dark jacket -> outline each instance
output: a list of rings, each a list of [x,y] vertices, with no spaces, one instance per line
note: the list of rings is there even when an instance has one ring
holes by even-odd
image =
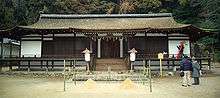
[[[183,71],[192,71],[192,65],[191,61],[185,58],[183,58],[180,62],[180,70]]]
[[[192,73],[192,77],[200,77],[199,70],[200,72],[200,64],[199,66],[198,62],[194,61],[193,63],[192,61],[192,66],[193,70]]]

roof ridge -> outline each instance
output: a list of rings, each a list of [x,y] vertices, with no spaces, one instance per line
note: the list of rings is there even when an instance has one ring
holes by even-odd
[[[157,13],[155,14],[80,14],[82,15],[78,14],[42,14],[41,13],[40,18],[146,18],[161,17],[172,17],[172,13]]]

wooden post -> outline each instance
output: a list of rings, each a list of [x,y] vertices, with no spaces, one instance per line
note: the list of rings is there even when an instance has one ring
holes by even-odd
[[[202,64],[202,60],[201,57],[199,61],[200,66],[201,70],[203,68]]]
[[[39,61],[41,62],[41,70],[43,67],[43,60]]]
[[[101,39],[98,39],[98,47],[97,45],[98,49],[97,53],[98,51],[97,56],[99,59],[101,56]]]
[[[10,40],[9,45],[10,49],[9,54],[10,59],[12,56],[12,44]],[[10,63],[9,68],[11,72],[12,70],[12,62],[10,60],[9,65]]]
[[[28,60],[28,72],[30,72],[30,60]]]
[[[148,70],[149,74],[149,79],[150,83],[149,81],[150,85],[150,92],[152,92],[152,87],[151,74],[151,63],[149,59],[149,72]]]
[[[10,59],[12,56],[12,42],[10,40],[9,45],[10,49],[9,54]]]
[[[160,76],[162,77],[163,76],[162,71],[162,59],[164,58],[163,55],[164,57],[163,53],[158,53],[158,57],[160,65]]]
[[[21,58],[22,57],[21,54],[21,38],[18,40],[20,41],[19,48],[19,57]],[[18,68],[20,71],[21,61],[21,60],[19,60]]]
[[[145,68],[146,62],[144,58],[143,61],[143,71],[145,75],[146,70],[146,66]]]
[[[1,39],[1,60],[2,58],[0,68],[0,73],[2,71],[3,61],[3,36]]]
[[[76,81],[76,71],[75,66],[76,62],[75,64],[76,60],[74,60],[73,62],[73,66],[74,70],[73,68],[74,72],[74,84],[76,85],[77,84]]]
[[[146,74],[146,69],[145,64],[146,66],[146,61],[147,60],[143,59],[143,76],[147,75]],[[143,82],[143,86],[145,84],[144,80]]]
[[[46,60],[46,72],[48,72],[48,60]]]
[[[173,57],[172,60],[173,71],[176,72],[175,59]]]
[[[64,77],[63,75],[64,85],[64,91],[66,91],[65,85],[65,81],[66,77],[65,76],[65,72],[66,68],[65,70],[66,65],[65,64],[65,60],[63,61],[64,67],[63,73]]]
[[[3,61],[2,57],[1,59],[0,64],[0,73],[2,71]]]
[[[208,65],[210,71],[211,69],[211,59],[210,61],[211,58],[209,56],[208,61]]]
[[[160,76],[162,77],[163,76],[162,71],[162,59],[160,59]]]
[[[21,60],[18,60],[18,70],[20,70],[21,62]]]
[[[2,72],[3,60],[1,57],[0,66],[0,72]]]
[[[54,60],[53,58],[51,62],[52,66],[52,70],[54,70]]]

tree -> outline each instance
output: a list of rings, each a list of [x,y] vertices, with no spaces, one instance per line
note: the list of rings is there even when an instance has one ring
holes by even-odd
[[[159,0],[139,0],[138,9],[137,8],[137,13],[145,14],[146,13],[150,13],[148,12],[153,13],[158,13],[160,10],[161,5],[162,7],[162,2]]]
[[[120,3],[120,7],[119,14],[121,14],[134,13],[135,11],[135,9],[137,5],[133,2],[128,0],[122,0],[121,5]]]
[[[14,17],[15,18],[13,14],[14,12],[14,6],[12,1],[10,0],[0,0],[0,29],[5,29],[10,28],[14,26],[13,24],[15,23],[14,21]]]

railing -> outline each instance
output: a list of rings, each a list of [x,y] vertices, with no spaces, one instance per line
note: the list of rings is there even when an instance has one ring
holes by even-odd
[[[69,67],[75,68],[76,67],[86,67],[86,62],[85,62],[83,54],[80,54],[83,56],[72,57],[74,56],[68,56],[64,58],[62,57],[57,57],[53,55],[52,57],[9,57],[1,58],[0,61],[0,67],[9,67],[9,68],[11,71],[13,66],[18,67],[19,70],[22,67],[27,67],[28,71],[30,71],[31,67],[38,67],[42,69],[43,67],[47,69],[46,70],[47,72],[50,66],[52,71],[54,68],[55,67],[63,67],[63,63],[64,59],[66,62],[66,66]],[[94,70],[95,68],[95,55],[93,54],[91,54],[91,58],[90,65],[91,70]]]
[[[159,61],[161,61],[157,58],[157,54],[137,54],[136,57],[136,59],[134,63],[132,64],[134,69],[140,67],[142,68],[144,60],[145,61],[149,61],[150,59],[151,63],[151,66],[158,66],[159,68]],[[178,63],[182,60],[181,59],[177,59],[173,56],[172,57],[171,59],[170,56],[170,55],[176,55],[174,54],[165,54],[164,57],[164,59],[162,59],[162,65],[167,67],[168,71],[169,70],[171,66],[172,68],[180,66],[180,63]],[[208,69],[211,70],[211,62],[213,61],[213,57],[211,53],[210,55],[201,57],[198,57],[194,60],[197,60],[201,67],[202,69],[204,66],[208,66]],[[128,53],[126,57],[128,58],[129,61],[129,55]],[[130,66],[130,63],[128,63],[129,65],[127,66]],[[190,57],[189,59],[191,60]]]
[[[35,67],[46,68],[47,71],[50,66],[53,71],[54,67],[63,67],[63,65],[62,61],[65,60],[66,60],[67,64],[67,66],[72,67],[86,67],[86,61],[85,63],[83,54],[76,54],[73,56],[68,56],[64,57],[55,55],[46,56],[42,57],[9,57],[1,58],[0,61],[0,67],[9,67],[11,70],[13,66],[19,67],[17,68],[24,67],[28,67],[28,69],[29,71],[31,67]],[[143,60],[147,60],[145,61],[151,60],[151,66],[159,66],[159,59],[154,57],[149,57],[153,55],[154,54],[137,54],[137,56],[136,60],[133,65],[134,67],[132,68],[142,67],[143,65]],[[179,62],[181,59],[172,58],[168,58],[166,55],[163,60],[162,58],[162,64],[163,66],[167,66],[168,69],[170,69],[170,67],[174,67],[179,66]],[[208,66],[209,69],[211,69],[211,63],[213,59],[212,56],[208,56],[204,57],[196,58],[198,61],[201,67],[206,66]],[[96,56],[95,54],[91,54],[90,68],[92,68],[89,70],[95,70],[96,66]],[[126,63],[128,68],[130,68],[130,66],[129,55],[127,54],[124,55],[124,60]],[[154,55],[155,57],[155,54]]]

